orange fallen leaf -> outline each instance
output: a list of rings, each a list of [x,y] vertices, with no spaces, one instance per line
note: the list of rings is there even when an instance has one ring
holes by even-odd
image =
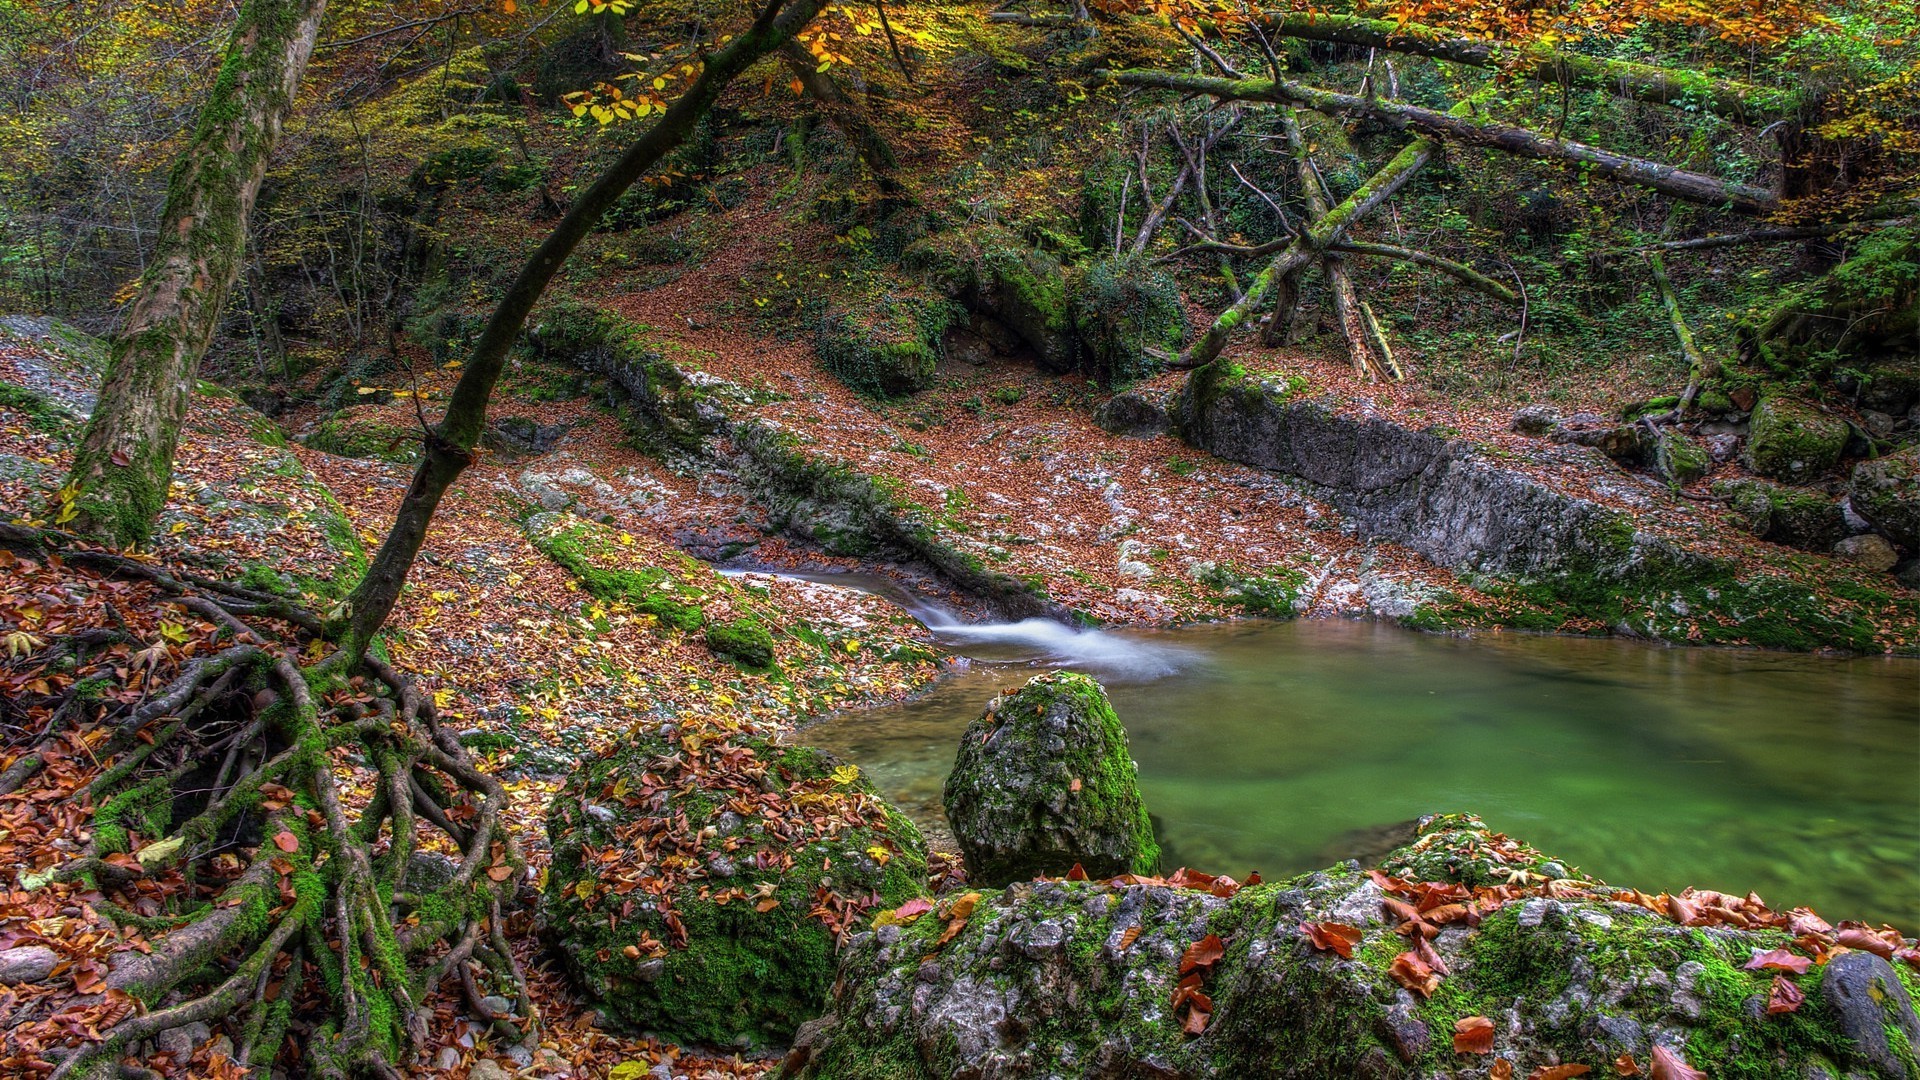
[[[1841,946],[1874,953],[1884,959],[1891,959],[1894,952],[1894,945],[1870,931],[1858,927],[1841,929],[1836,938],[1836,943]]]
[[[1804,994],[1794,983],[1782,976],[1775,976],[1770,990],[1767,1011],[1770,1014],[1792,1013],[1798,1010],[1804,1001]]]
[[[1709,1080],[1706,1074],[1689,1066],[1680,1056],[1664,1047],[1656,1045],[1652,1050],[1651,1080]]]
[[[1783,949],[1774,949],[1765,951],[1755,950],[1751,958],[1743,967],[1747,970],[1766,970],[1787,971],[1796,974],[1805,974],[1812,966],[1813,962],[1809,957],[1800,956]]]
[[[1433,971],[1431,967],[1412,952],[1401,952],[1393,961],[1389,969],[1389,975],[1402,986],[1424,997],[1430,997],[1441,981],[1441,976]]]
[[[1581,1064],[1562,1064],[1549,1066],[1545,1065],[1536,1068],[1528,1074],[1528,1080],[1559,1080],[1586,1075],[1591,1072],[1591,1067]]]
[[[1455,1022],[1453,1044],[1456,1053],[1486,1054],[1492,1051],[1494,1039],[1494,1024],[1490,1018],[1475,1015],[1463,1018]]]
[[[1333,951],[1344,959],[1351,959],[1354,945],[1361,941],[1364,933],[1360,928],[1346,924],[1334,922],[1301,923],[1299,928],[1307,937],[1314,948],[1324,951]]]
[[[1141,933],[1141,926],[1136,925],[1125,928],[1121,935],[1118,948],[1123,952],[1131,946]]]
[[[1639,1076],[1641,1072],[1640,1067],[1633,1055],[1629,1052],[1623,1052],[1612,1063],[1617,1077],[1630,1077]]]
[[[280,850],[287,853],[293,853],[299,849],[299,841],[291,832],[283,830],[277,833],[273,839],[275,846]]]
[[[1208,934],[1188,947],[1181,959],[1179,970],[1183,975],[1198,968],[1208,967],[1219,961],[1224,955],[1224,943],[1217,935]]]
[[[1513,1064],[1505,1058],[1497,1058],[1489,1070],[1489,1080],[1510,1080],[1513,1075]]]

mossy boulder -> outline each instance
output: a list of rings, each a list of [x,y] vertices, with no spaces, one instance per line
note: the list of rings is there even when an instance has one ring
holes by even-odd
[[[1034,678],[1022,688],[995,697],[966,731],[944,792],[945,807],[972,882],[997,885],[1048,874],[1061,875],[1078,863],[1093,876],[1153,872],[1160,854],[1138,789],[1136,767],[1130,755],[1125,732],[1099,684],[1083,674],[1056,672]]]
[[[328,418],[302,440],[308,448],[335,455],[410,464],[418,460],[421,444],[421,433],[417,427],[411,428],[363,416],[352,410],[344,410]]]
[[[927,866],[923,841],[913,825],[876,796],[855,771],[816,749],[782,745],[751,732],[692,732],[670,726],[636,735],[575,771],[555,798],[548,825],[554,855],[540,909],[544,931],[580,987],[617,1023],[687,1041],[724,1045],[759,1045],[788,1039],[798,1024],[822,1011],[833,981],[839,932],[924,893]]]
[[[1825,553],[1851,532],[1843,508],[1832,496],[1817,490],[1798,488],[1751,478],[1714,482],[1711,493],[1725,501],[1734,524],[1757,537],[1800,549]]]
[[[627,605],[642,615],[652,616],[660,626],[691,633],[707,623],[702,604],[708,594],[690,582],[694,565],[690,557],[678,576],[669,568],[638,561],[614,529],[567,514],[547,513],[534,515],[527,523],[527,534],[534,547],[575,576],[583,589],[594,598],[613,604]]]
[[[1124,384],[1151,375],[1160,363],[1176,357],[1188,339],[1189,327],[1178,284],[1167,274],[1140,261],[1106,259],[1087,265],[1072,277],[1071,313],[1082,348],[1082,366],[1106,387]]]
[[[1805,402],[1777,395],[1763,398],[1754,409],[1745,453],[1747,466],[1759,474],[1781,480],[1804,482],[1832,471],[1836,467],[1848,441],[1849,430],[1844,422]]]
[[[1676,486],[1683,486],[1703,477],[1710,471],[1712,464],[1711,456],[1703,446],[1688,435],[1663,427],[1655,437],[1649,463],[1656,475]]]
[[[1849,487],[1849,498],[1855,512],[1897,543],[1911,551],[1920,551],[1920,447],[1911,447],[1902,451],[1858,464],[1853,471]]]
[[[1010,329],[1036,352],[1043,368],[1063,373],[1075,369],[1080,348],[1069,303],[1066,271],[1055,257],[1030,245],[1010,230],[997,226],[977,226],[940,233],[913,244],[904,254],[904,264],[934,287],[972,311],[992,317]]]
[[[956,304],[941,298],[898,294],[884,297],[874,303],[830,310],[819,322],[815,339],[817,352],[823,366],[853,390],[876,397],[885,398],[908,395],[932,386],[944,332],[961,318]]]
[[[1422,1079],[1482,1076],[1501,1058],[1517,1078],[1552,1065],[1583,1064],[1597,1077],[1630,1054],[1644,1076],[1658,1048],[1717,1080],[1909,1079],[1920,1028],[1910,1005],[1912,980],[1872,952],[1846,951],[1804,974],[1747,967],[1756,953],[1792,947],[1788,929],[1740,929],[1727,920],[1692,917],[1681,925],[1667,901],[1595,883],[1464,814],[1424,820],[1415,843],[1387,857],[1384,874],[1371,875],[1350,863],[1280,882],[1226,889],[1202,876],[1197,884],[1044,881],[982,894],[957,932],[945,906],[910,922],[856,934],[844,955],[831,1012],[802,1031],[783,1074],[789,1078],[1256,1077]],[[1405,911],[1426,909],[1431,983],[1401,958],[1414,948]],[[1455,1024],[1472,1016],[1493,1021],[1486,1053],[1456,1053]],[[1797,1011],[1769,1013],[1776,976],[1805,997]],[[1478,914],[1460,919],[1435,913],[1448,896],[1467,896]],[[1196,1022],[1181,980],[1196,976],[1209,1011]],[[1706,909],[1718,894],[1699,894],[1689,902]]]
[[[775,660],[774,642],[770,632],[764,625],[753,619],[739,619],[725,622],[715,622],[708,625],[705,637],[709,649],[717,655],[729,658],[745,667],[764,668],[771,666]]]

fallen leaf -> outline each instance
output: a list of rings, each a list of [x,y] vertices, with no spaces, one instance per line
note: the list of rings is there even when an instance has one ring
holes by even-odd
[[[1813,962],[1809,957],[1800,956],[1783,949],[1774,949],[1765,951],[1755,950],[1751,958],[1743,967],[1747,970],[1766,970],[1787,971],[1796,974],[1805,974],[1812,966]]]
[[[1770,1014],[1791,1013],[1797,1011],[1804,1001],[1804,994],[1794,983],[1782,976],[1775,976],[1772,982],[1766,1011]]]
[[[1707,1074],[1691,1067],[1680,1056],[1664,1047],[1656,1045],[1652,1051],[1651,1080],[1708,1080]]]
[[[1490,1080],[1510,1080],[1513,1075],[1513,1064],[1505,1058],[1497,1058],[1489,1070],[1488,1076]]]
[[[1183,955],[1178,969],[1183,975],[1198,968],[1208,967],[1217,962],[1224,956],[1224,942],[1215,934],[1208,934],[1191,945]]]
[[[1456,1053],[1486,1054],[1492,1051],[1494,1039],[1494,1024],[1490,1018],[1475,1015],[1462,1018],[1454,1023],[1453,1047]]]
[[[513,873],[512,867],[508,865],[496,865],[489,868],[487,872],[488,878],[495,882],[505,882]]]
[[[1409,950],[1396,956],[1389,968],[1389,975],[1402,986],[1425,997],[1430,997],[1441,981],[1441,976],[1433,971],[1431,967],[1414,953]]]
[[[1118,949],[1123,952],[1129,948],[1139,936],[1141,932],[1141,926],[1133,925],[1123,930],[1120,939]]]
[[[1541,1065],[1529,1073],[1527,1080],[1559,1080],[1586,1075],[1591,1072],[1591,1067],[1581,1064]]]
[[[1641,1072],[1639,1064],[1631,1053],[1623,1052],[1612,1063],[1617,1077],[1630,1077],[1639,1076]]]
[[[273,842],[278,849],[287,853],[293,853],[299,849],[299,841],[291,832],[283,830],[275,835]]]
[[[1884,959],[1891,959],[1894,951],[1894,945],[1865,929],[1856,927],[1841,929],[1836,938],[1836,943],[1841,946],[1874,953]]]
[[[1314,948],[1324,951],[1333,951],[1344,959],[1350,959],[1355,945],[1362,940],[1363,932],[1360,928],[1347,924],[1332,922],[1301,923],[1299,928],[1307,937]]]

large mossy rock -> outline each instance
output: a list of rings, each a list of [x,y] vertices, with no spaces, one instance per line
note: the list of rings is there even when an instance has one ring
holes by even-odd
[[[1075,369],[1080,348],[1068,299],[1067,275],[1057,258],[1026,243],[1017,234],[998,226],[976,226],[940,233],[912,245],[904,254],[904,265],[925,277],[929,284],[973,311],[993,318],[1005,325],[1034,350],[1044,368],[1058,373]]]
[[[548,825],[554,856],[540,910],[545,932],[582,989],[617,1023],[683,1040],[724,1045],[756,1045],[787,1040],[799,1023],[821,1012],[834,979],[837,934],[870,918],[871,909],[898,905],[924,893],[927,864],[923,841],[913,825],[876,796],[857,771],[810,747],[782,746],[752,733],[686,732],[671,727],[641,734],[576,771],[555,798]]]
[[[1058,672],[1036,677],[1020,689],[995,697],[964,733],[959,753],[945,788],[945,808],[973,882],[997,886],[1046,874],[1064,874],[1078,863],[1092,876],[1153,872],[1160,854],[1137,785],[1137,775],[1124,730],[1098,683],[1082,674]]]
[[[1162,362],[1176,358],[1186,342],[1189,328],[1179,286],[1169,275],[1140,261],[1104,259],[1086,266],[1072,278],[1071,309],[1074,326],[1082,344],[1082,366],[1104,386],[1124,385],[1152,374]]]
[[[1156,883],[1046,881],[979,896],[956,932],[953,900],[922,917],[854,936],[845,955],[831,1012],[802,1031],[784,1075],[825,1080],[1072,1077],[1478,1079],[1504,1058],[1516,1078],[1545,1066],[1585,1064],[1591,1076],[1613,1075],[1626,1054],[1649,1076],[1656,1046],[1716,1080],[1912,1078],[1920,1028],[1911,1008],[1914,979],[1871,952],[1842,951],[1804,974],[1747,968],[1757,952],[1791,948],[1792,930],[1738,928],[1712,911],[1753,912],[1744,899],[1697,894],[1685,906],[1593,883],[1461,814],[1423,822],[1418,840],[1387,858],[1385,874],[1364,874],[1352,863],[1286,881],[1234,889],[1203,880],[1199,889]],[[1417,907],[1434,932],[1429,978],[1403,959],[1419,931],[1405,916]],[[1487,1053],[1455,1053],[1456,1023],[1474,1016],[1491,1021]],[[1776,976],[1805,997],[1797,1011],[1768,1013]],[[1194,1021],[1194,1000],[1176,989],[1193,975],[1210,1011]],[[1448,902],[1470,904],[1477,913],[1436,910]]]
[[[1890,538],[1910,551],[1920,551],[1920,446],[1859,464],[1853,471],[1849,488],[1850,501],[1856,512]]]
[[[1746,463],[1756,473],[1782,480],[1803,482],[1830,472],[1836,467],[1848,441],[1849,431],[1844,422],[1806,403],[1780,396],[1769,396],[1761,401],[1754,410],[1746,450]]]
[[[955,303],[939,298],[896,293],[869,304],[833,309],[823,316],[816,331],[816,350],[824,367],[852,389],[881,399],[908,395],[932,386],[944,332],[962,317]]]

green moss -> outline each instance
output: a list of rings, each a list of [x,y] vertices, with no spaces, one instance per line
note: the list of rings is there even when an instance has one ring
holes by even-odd
[[[323,421],[315,431],[305,437],[303,441],[309,448],[342,456],[380,460],[410,465],[418,460],[421,446],[419,429],[385,423],[356,416],[350,411],[343,411]]]
[[[1002,227],[982,225],[940,233],[913,244],[903,255],[903,263],[937,289],[976,312],[998,319],[1035,350],[1044,366],[1057,372],[1075,368],[1079,349],[1068,299],[1067,277],[1058,259],[1025,243],[1019,236]]]
[[[727,622],[714,622],[709,624],[706,631],[706,642],[710,650],[749,668],[766,668],[774,663],[774,644],[771,634],[764,625],[753,619],[740,619]]]
[[[1072,276],[1072,318],[1083,349],[1082,366],[1106,387],[1124,384],[1151,374],[1162,363],[1177,356],[1187,341],[1189,330],[1184,304],[1176,280],[1144,261],[1106,259],[1085,266]]]
[[[1836,466],[1848,440],[1849,432],[1844,422],[1806,403],[1780,396],[1769,396],[1761,401],[1754,410],[1745,452],[1747,464],[1757,473],[1785,480],[1807,481],[1831,471]]]
[[[1203,569],[1196,579],[1222,592],[1222,602],[1235,605],[1248,615],[1268,618],[1291,619],[1297,615],[1296,603],[1307,580],[1306,575],[1297,569],[1282,567],[1273,568],[1267,573],[1243,573],[1228,565],[1222,564]]]
[[[530,538],[537,549],[573,574],[587,592],[602,601],[626,603],[642,614],[654,616],[663,625],[689,633],[700,629],[707,619],[699,604],[706,595],[659,567],[625,565],[628,561],[614,531],[602,525],[573,519],[553,527],[533,530]]]
[[[78,426],[76,418],[48,398],[32,390],[0,380],[0,406],[25,414],[29,425],[48,434],[66,438],[74,434]]]

